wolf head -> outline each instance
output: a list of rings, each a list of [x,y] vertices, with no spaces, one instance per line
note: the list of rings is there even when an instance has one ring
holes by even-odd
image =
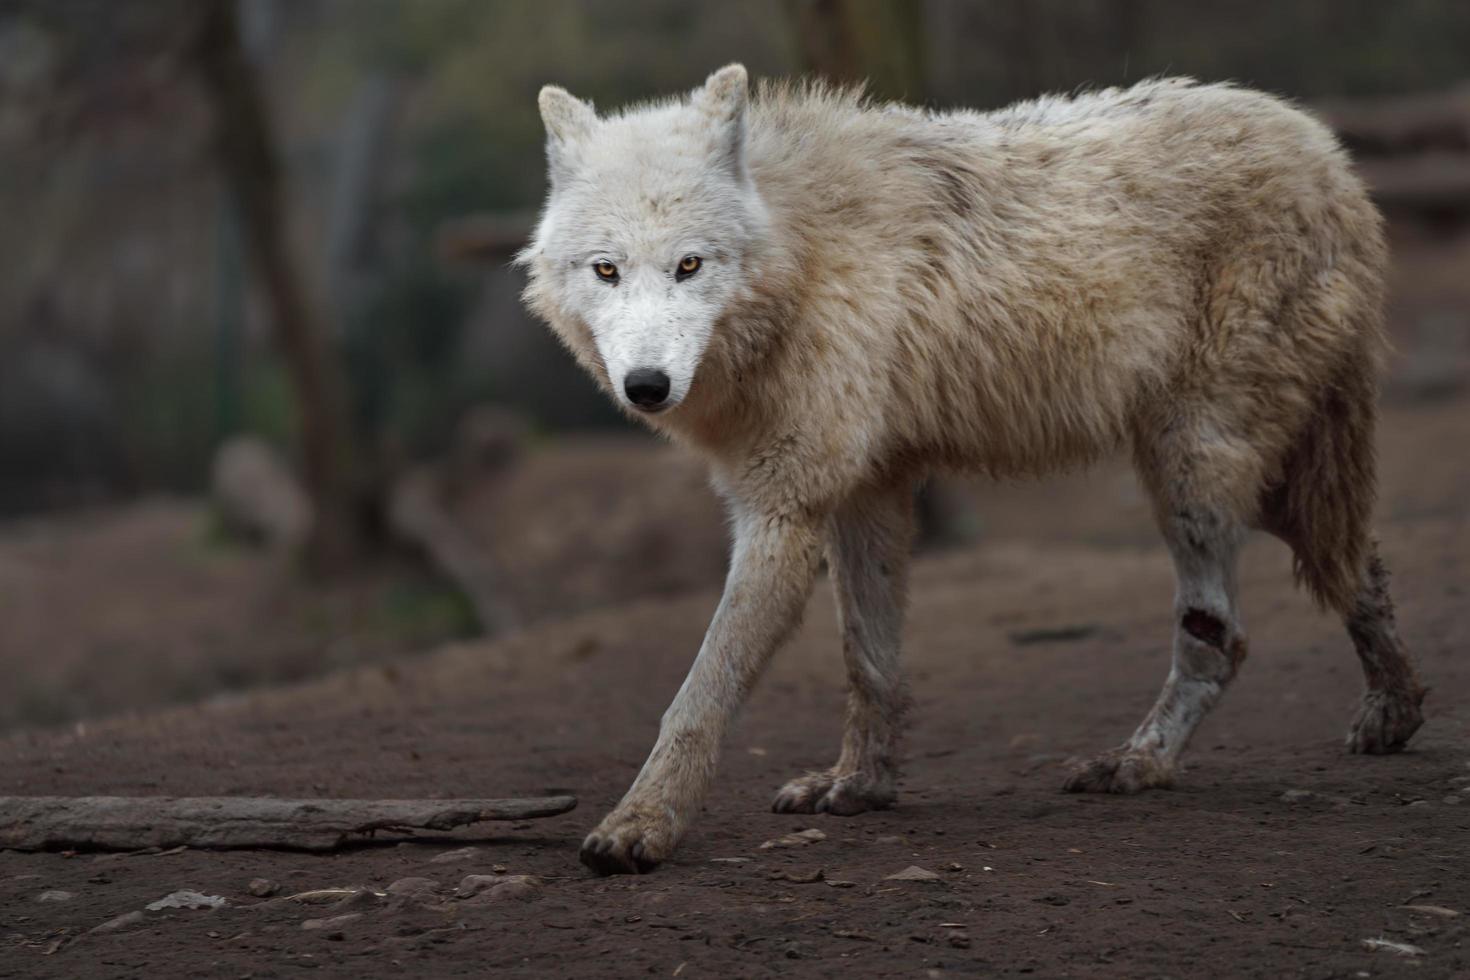
[[[552,85],[542,89],[538,102],[546,129],[550,190],[539,226],[520,260],[532,271],[527,298],[624,406],[645,414],[671,410],[687,397],[723,315],[749,282],[749,259],[765,232],[766,215],[746,165],[747,74],[741,65],[731,65],[715,73],[687,98],[637,108],[600,119],[591,105]]]

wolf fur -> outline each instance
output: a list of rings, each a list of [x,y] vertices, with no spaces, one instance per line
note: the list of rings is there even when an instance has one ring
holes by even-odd
[[[777,792],[776,811],[851,814],[893,802],[904,692],[897,663],[915,482],[936,468],[1031,476],[1079,465],[1127,447],[1177,567],[1173,665],[1156,705],[1125,745],[1076,768],[1069,789],[1124,792],[1168,784],[1187,739],[1239,669],[1248,645],[1236,602],[1235,555],[1248,529],[1263,528],[1291,544],[1298,578],[1321,603],[1345,617],[1368,687],[1348,741],[1355,752],[1397,750],[1421,724],[1421,689],[1394,624],[1386,573],[1369,536],[1385,249],[1380,218],[1329,130],[1282,100],[1232,86],[1172,78],[1070,97],[1047,97],[991,113],[919,111],[817,84],[762,84],[751,98],[744,68],[732,64],[689,95],[604,116],[555,86],[541,91],[552,187],[537,231],[519,261],[530,271],[525,300],[624,409],[706,458],[733,517],[734,547],[727,585],[705,640],[633,787],[583,843],[582,860],[599,872],[645,871],[669,856],[706,794],[728,724],[769,658],[797,623],[824,553],[836,586],[851,699],[839,759],[831,769],[798,777]],[[624,390],[633,370],[666,374],[670,394],[659,412],[641,412]],[[703,261],[697,274],[681,280],[675,269],[686,255]]]

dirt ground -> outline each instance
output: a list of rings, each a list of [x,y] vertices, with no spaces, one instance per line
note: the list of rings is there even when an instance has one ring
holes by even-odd
[[[392,557],[365,566],[346,578],[306,588],[301,575],[281,558],[230,543],[214,531],[208,505],[195,500],[156,498],[119,506],[22,520],[0,527],[0,663],[8,673],[0,683],[0,732],[24,726],[54,724],[209,697],[232,689],[297,681],[336,669],[391,659],[472,632],[471,612],[453,588],[411,559]]]
[[[340,797],[493,796],[575,791],[582,806],[564,817],[409,842],[380,841],[335,854],[185,851],[154,855],[0,854],[0,977],[299,976],[596,975],[600,976],[933,975],[1356,977],[1470,977],[1470,531],[1470,401],[1444,398],[1394,407],[1384,423],[1383,551],[1395,573],[1401,625],[1431,689],[1427,723],[1408,752],[1390,758],[1346,756],[1341,742],[1362,682],[1344,630],[1291,590],[1284,548],[1254,539],[1242,565],[1242,597],[1253,650],[1239,681],[1196,739],[1177,789],[1121,798],[1061,794],[1065,760],[1118,743],[1145,712],[1166,672],[1172,575],[1123,468],[992,494],[983,547],[925,559],[916,570],[905,654],[916,704],[900,805],[854,818],[774,816],[768,799],[788,776],[831,762],[841,724],[841,673],[830,591],[820,587],[800,636],[774,663],[730,741],[717,790],[674,860],[649,877],[594,879],[576,861],[577,842],[634,776],[714,608],[714,593],[639,602],[537,627],[499,643],[462,643],[416,659],[346,670],[303,684],[61,730],[17,732],[0,741],[0,794],[257,794]],[[357,896],[343,909],[278,899],[315,888],[387,885],[412,876],[435,881],[416,897]],[[228,899],[217,911],[163,910],[112,931],[88,931],[185,887]],[[535,875],[540,882],[462,900],[454,894],[463,875]],[[826,838],[797,847],[762,849],[762,843],[810,827]],[[258,876],[280,884],[277,901],[252,897],[247,884]],[[1421,948],[1417,957],[1363,947],[1379,937]],[[890,880],[911,865],[934,872],[932,881]],[[310,929],[305,920],[357,915]]]

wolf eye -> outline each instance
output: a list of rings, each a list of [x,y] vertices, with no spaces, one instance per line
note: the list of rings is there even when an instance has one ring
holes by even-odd
[[[618,271],[616,266],[612,263],[605,260],[602,260],[594,263],[593,269],[599,277],[605,281],[614,282],[618,279]]]
[[[676,273],[676,280],[681,281],[688,278],[698,272],[703,264],[700,256],[690,255],[685,257],[679,262]]]

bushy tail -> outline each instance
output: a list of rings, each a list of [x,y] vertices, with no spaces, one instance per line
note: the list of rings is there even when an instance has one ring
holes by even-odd
[[[1328,390],[1285,463],[1284,484],[1270,502],[1272,522],[1294,550],[1294,574],[1299,585],[1305,585],[1319,604],[1345,614],[1350,612],[1363,580],[1362,573],[1371,551],[1370,524],[1376,496],[1376,456],[1375,441],[1377,387],[1371,357],[1347,365],[1337,384]]]

